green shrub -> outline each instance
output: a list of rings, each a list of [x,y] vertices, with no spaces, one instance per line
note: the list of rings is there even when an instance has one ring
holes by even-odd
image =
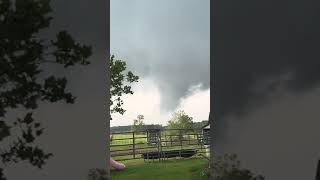
[[[237,156],[233,154],[234,155],[224,154],[226,155],[216,157],[214,162],[212,163],[213,167],[211,170],[209,160],[208,162],[205,166],[203,170],[202,177],[205,179],[207,179],[213,175],[215,180],[262,180],[266,179],[264,177],[260,175],[256,175],[249,170],[244,168],[241,168],[239,159],[237,161]]]

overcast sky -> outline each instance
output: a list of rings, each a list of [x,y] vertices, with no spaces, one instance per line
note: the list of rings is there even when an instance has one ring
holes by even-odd
[[[320,134],[318,128],[320,124],[318,119],[320,102],[319,88],[320,76],[319,53],[320,27],[318,22],[320,3],[312,0],[283,2],[277,0],[259,1],[224,0],[215,10],[220,13],[215,22],[216,27],[214,41],[215,48],[213,73],[215,85],[215,136],[214,146],[217,151],[237,153],[245,166],[260,172],[271,180],[289,180],[312,179],[320,149],[318,141]],[[145,115],[146,123],[158,123],[165,124],[173,110],[184,109],[197,121],[207,119],[210,105],[209,82],[209,55],[209,0],[111,0],[111,52],[128,63],[128,68],[140,77],[140,82],[133,86],[135,94],[124,98],[127,111],[124,116],[115,116],[110,125],[131,124],[133,119],[139,114]],[[43,104],[35,115],[45,124],[46,130],[40,141],[43,147],[56,155],[49,162],[42,172],[24,164],[18,164],[5,171],[10,179],[47,179],[50,175],[57,179],[83,179],[89,167],[104,167],[105,143],[104,125],[106,120],[105,103],[105,72],[104,63],[106,43],[105,34],[107,30],[102,22],[106,21],[104,1],[83,0],[69,1],[54,1],[55,19],[51,30],[67,29],[77,40],[94,45],[94,53],[91,66],[84,68],[76,68],[69,72],[65,72],[71,81],[68,87],[78,98],[73,106],[60,103],[56,104]],[[51,71],[59,71],[51,67]]]
[[[134,87],[135,95],[124,98],[127,111],[126,116],[114,118],[111,125],[131,124],[133,119],[139,114],[145,114],[146,123],[165,123],[170,113],[179,108],[183,109],[197,121],[207,119],[209,108],[209,18],[209,0],[202,1],[194,0],[167,1],[149,0],[111,0],[111,39],[112,53],[128,62],[128,68],[141,77],[139,82]],[[5,173],[9,179],[55,180],[60,179],[70,179],[85,180],[89,168],[104,168],[107,160],[105,156],[106,138],[106,102],[106,73],[107,47],[108,41],[107,36],[108,30],[106,25],[107,17],[106,1],[94,0],[71,0],[69,1],[52,1],[54,18],[49,30],[43,32],[46,39],[53,37],[59,30],[67,30],[78,42],[93,46],[93,54],[90,59],[91,63],[88,67],[77,66],[66,71],[56,66],[45,66],[43,75],[55,74],[59,76],[67,76],[69,82],[66,88],[77,97],[75,104],[71,105],[62,103],[41,103],[35,114],[35,118],[43,123],[46,132],[37,140],[38,145],[46,151],[55,154],[41,171],[31,166],[27,163],[18,163],[6,169]],[[16,116],[21,113],[11,113]]]
[[[281,1],[277,0],[253,1],[223,0],[225,1],[216,1],[212,10],[215,16],[214,23],[213,45],[214,49],[213,80],[215,84],[213,105],[215,122],[214,136],[214,149],[217,153],[236,153],[245,167],[265,175],[267,180],[291,180],[314,179],[317,162],[319,158],[320,147],[318,141],[320,137],[319,107],[320,67],[319,45],[320,37],[319,11],[320,2],[311,0],[299,1]]]
[[[210,80],[210,15],[209,0],[195,1],[197,0],[177,0],[173,1],[169,0],[124,0],[120,1],[116,0],[111,0],[111,53],[128,63],[128,68],[136,74],[140,76],[140,81],[132,87],[136,94],[124,97],[125,102],[124,106],[127,111],[124,116],[118,115],[114,115],[110,126],[125,125],[132,124],[137,115],[142,114],[145,116],[145,123],[164,124],[169,120],[171,113],[177,110],[184,110],[197,121],[207,120],[210,107],[210,88],[209,84]]]

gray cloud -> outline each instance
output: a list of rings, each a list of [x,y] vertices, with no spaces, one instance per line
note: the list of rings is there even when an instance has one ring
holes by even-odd
[[[319,4],[309,1],[302,3],[295,1],[286,2],[272,1],[259,2],[251,1],[248,3],[228,0],[230,1],[223,1],[216,10],[219,15],[215,24],[214,47],[214,65],[212,71],[214,75],[214,105],[217,127],[216,131],[217,139],[223,141],[222,135],[227,131],[228,124],[224,123],[223,117],[231,115],[244,115],[253,111],[254,107],[265,102],[265,98],[270,94],[277,83],[270,83],[266,85],[271,78],[275,82],[282,76],[286,74],[291,75],[285,80],[288,90],[296,93],[305,92],[313,88],[318,84],[320,79],[318,45],[320,38],[319,32],[320,27],[316,20],[320,15],[318,11]],[[258,84],[261,86],[259,91],[254,91]]]
[[[233,153],[237,153],[244,166],[256,172],[263,174],[267,179],[276,180],[290,179],[291,180],[314,179],[315,175],[317,162],[320,154],[320,147],[318,140],[320,137],[319,129],[320,123],[317,119],[320,115],[318,108],[320,104],[320,89],[319,87],[299,95],[293,93],[289,93],[285,91],[278,91],[269,95],[266,102],[254,111],[240,118],[236,116],[225,118],[232,122],[229,127],[229,132],[223,147],[223,152]]]
[[[252,169],[264,175],[270,180],[290,179],[294,180],[303,179],[313,179],[320,148],[315,141],[320,136],[318,131],[319,123],[315,117],[318,117],[319,97],[320,63],[318,50],[320,37],[319,32],[320,26],[316,19],[320,16],[318,9],[320,4],[313,1],[306,1],[302,3],[297,1],[245,1],[236,1],[229,0],[223,1],[214,9],[219,16],[215,19],[214,52],[214,65],[211,71],[214,75],[213,102],[215,121],[215,130],[214,147],[217,153],[229,152],[238,154],[245,167]]]
[[[133,1],[129,4],[125,1],[112,1],[111,6],[111,52],[123,58],[128,62],[128,66],[142,77],[152,76],[158,85],[160,89],[162,97],[162,110],[172,110],[179,104],[179,99],[186,94],[190,86],[202,83],[204,89],[209,88],[210,61],[209,42],[210,35],[209,20],[209,0],[202,1],[188,0],[171,1],[167,0],[161,1],[151,0],[140,0],[138,1]]]

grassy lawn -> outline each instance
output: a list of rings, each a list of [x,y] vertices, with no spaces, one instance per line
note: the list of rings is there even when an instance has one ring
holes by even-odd
[[[129,139],[129,138],[133,138],[133,134],[132,133],[129,133],[125,134],[114,134],[113,137],[114,140],[111,141],[111,145],[126,144],[133,144],[133,139]],[[135,134],[135,143],[145,143],[147,142],[146,137],[146,135],[140,134]],[[118,139],[124,139],[122,140],[116,140]]]
[[[155,160],[154,162],[150,161],[151,163],[145,162],[141,159],[124,161],[122,162],[126,165],[126,169],[124,171],[120,172],[111,169],[111,180],[202,180],[201,177],[202,170],[206,162],[206,159],[194,158],[190,158],[188,159],[171,159],[164,162],[160,162]]]

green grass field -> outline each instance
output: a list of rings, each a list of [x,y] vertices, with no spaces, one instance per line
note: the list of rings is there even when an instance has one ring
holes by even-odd
[[[112,139],[114,140],[111,141],[111,145],[128,144],[133,144],[133,139],[129,139],[132,138],[133,138],[133,137],[132,133],[127,133],[129,134],[114,134]],[[135,134],[135,143],[145,143],[147,142],[146,137],[146,135],[140,134]],[[116,140],[118,139],[125,139],[123,140]]]
[[[128,144],[133,144],[133,134],[131,133],[127,133],[123,134],[114,134],[111,143],[111,145]],[[135,143],[139,144],[140,143],[146,143],[147,141],[147,135],[145,134],[136,134],[134,135],[135,141]],[[183,135],[183,138],[192,140],[196,140],[196,136],[192,135]],[[170,137],[167,137],[164,135],[163,134],[161,139],[164,141],[167,140],[168,142],[169,138]]]
[[[206,160],[199,158],[194,158],[205,151],[202,146],[198,142],[198,136],[183,134],[183,141],[178,142],[178,139],[172,139],[167,134],[162,134],[162,150],[193,149],[198,149],[198,155],[192,158],[174,158],[163,161],[165,162],[159,162],[158,160],[148,162],[144,162],[141,156],[141,152],[157,151],[157,146],[151,145],[147,143],[147,134],[135,134],[134,136],[135,140],[133,141],[133,133],[128,133],[124,134],[114,134],[111,143],[111,155],[114,160],[120,161],[125,164],[127,168],[122,173],[114,170],[111,171],[111,180],[136,180],[145,179],[160,180],[165,179],[180,180],[205,180],[201,176]],[[133,159],[133,143],[135,143],[135,154],[137,159]],[[125,160],[130,159],[132,160]]]
[[[202,171],[205,165],[206,161],[205,159],[195,158],[189,158],[187,159],[173,159],[167,160],[163,162],[159,162],[157,161],[148,163],[143,161],[142,159],[134,160],[122,161],[126,166],[126,170],[119,172],[111,169],[111,180],[207,180],[201,177]]]

